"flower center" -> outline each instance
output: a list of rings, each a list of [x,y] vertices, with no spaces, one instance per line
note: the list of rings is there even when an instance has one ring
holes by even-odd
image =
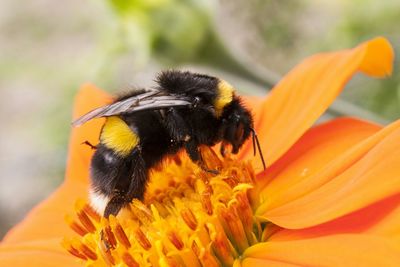
[[[155,170],[152,174],[144,202],[135,200],[116,217],[110,216],[109,220],[99,216],[83,201],[78,201],[76,206],[77,220],[67,215],[66,220],[69,225],[80,236],[64,240],[63,245],[70,253],[86,262],[88,266],[107,265],[148,266],[231,266],[248,247],[259,242],[266,237],[265,227],[255,216],[253,212],[259,203],[254,171],[250,163],[232,159],[229,155],[222,160],[210,148],[202,148],[202,155],[210,169],[218,170],[218,175],[204,172],[184,156],[176,157],[167,161],[164,168]]]

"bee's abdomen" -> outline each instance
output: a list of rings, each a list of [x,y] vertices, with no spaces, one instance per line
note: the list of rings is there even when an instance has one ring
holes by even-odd
[[[118,116],[112,116],[108,117],[103,127],[100,138],[101,143],[105,145],[108,148],[112,150],[116,153],[121,156],[125,156],[129,155],[138,144],[140,140],[139,136]]]
[[[112,195],[113,191],[118,180],[118,175],[127,170],[119,169],[124,166],[123,162],[127,160],[119,156],[113,151],[102,144],[99,144],[95,153],[92,158],[90,171],[91,181],[90,199],[93,208],[101,214],[103,213],[108,201]],[[129,173],[127,173],[126,179],[130,180]]]

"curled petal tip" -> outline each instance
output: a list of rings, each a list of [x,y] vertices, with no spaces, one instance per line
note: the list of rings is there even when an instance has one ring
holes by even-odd
[[[370,76],[377,77],[381,77],[390,76],[393,70],[394,54],[393,47],[387,39],[383,37],[377,37],[373,39],[361,44],[357,49],[364,46],[364,52],[362,62],[360,66],[360,70],[366,74]]]

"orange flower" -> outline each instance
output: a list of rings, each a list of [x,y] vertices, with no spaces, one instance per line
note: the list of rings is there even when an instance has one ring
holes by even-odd
[[[173,171],[188,183],[182,192],[174,183],[154,185],[154,191],[149,192],[146,205],[136,202],[132,204],[132,214],[143,211],[147,220],[134,225],[132,220],[111,218],[107,221],[89,217],[89,223],[77,226],[69,216],[66,221],[82,234],[90,231],[80,240],[64,221],[64,214],[73,214],[76,198],[86,199],[88,187],[88,168],[92,151],[80,143],[86,140],[96,143],[103,120],[94,120],[72,131],[68,163],[65,181],[55,193],[30,212],[24,220],[7,234],[0,247],[0,266],[81,266],[84,262],[69,254],[60,244],[63,237],[74,237],[63,245],[93,263],[119,261],[134,267],[141,258],[130,249],[137,241],[142,248],[155,249],[148,256],[150,262],[164,266],[180,263],[211,265],[223,263],[239,266],[322,266],[399,266],[400,259],[400,120],[383,128],[377,125],[351,118],[337,119],[309,129],[339,93],[352,75],[359,71],[379,78],[392,72],[393,50],[385,38],[376,38],[352,49],[316,55],[299,64],[277,85],[266,99],[245,98],[255,115],[255,123],[268,166],[267,170],[254,175],[253,171],[262,171],[261,161],[255,160],[251,166],[245,159],[250,159],[251,145],[244,146],[239,156],[239,162],[229,158],[223,162],[210,151],[206,151],[208,162],[222,168],[221,176],[210,178],[198,171],[186,160],[173,164],[164,170],[156,172],[160,179],[171,182],[169,172]],[[84,85],[77,97],[74,118],[111,100],[109,96],[90,85]],[[116,250],[111,251],[111,261],[94,242],[98,229],[109,226],[115,238]],[[161,202],[171,196],[161,196],[157,192],[174,184],[178,189],[172,193],[185,193],[174,202]],[[77,212],[85,212],[85,205],[78,203]],[[159,233],[165,233],[164,239],[157,239],[154,229]],[[147,231],[142,235],[136,231],[142,227]]]

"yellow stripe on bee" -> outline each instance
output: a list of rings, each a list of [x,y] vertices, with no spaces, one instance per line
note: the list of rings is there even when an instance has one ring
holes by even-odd
[[[219,117],[222,115],[223,109],[226,105],[232,102],[234,90],[232,86],[224,80],[220,80],[218,84],[218,94],[214,102],[215,112],[216,110],[216,116]]]
[[[100,139],[101,143],[105,145],[107,148],[111,149],[121,156],[127,156],[136,147],[139,142],[139,138],[127,124],[120,118],[116,116],[112,116],[107,118],[102,130]]]

